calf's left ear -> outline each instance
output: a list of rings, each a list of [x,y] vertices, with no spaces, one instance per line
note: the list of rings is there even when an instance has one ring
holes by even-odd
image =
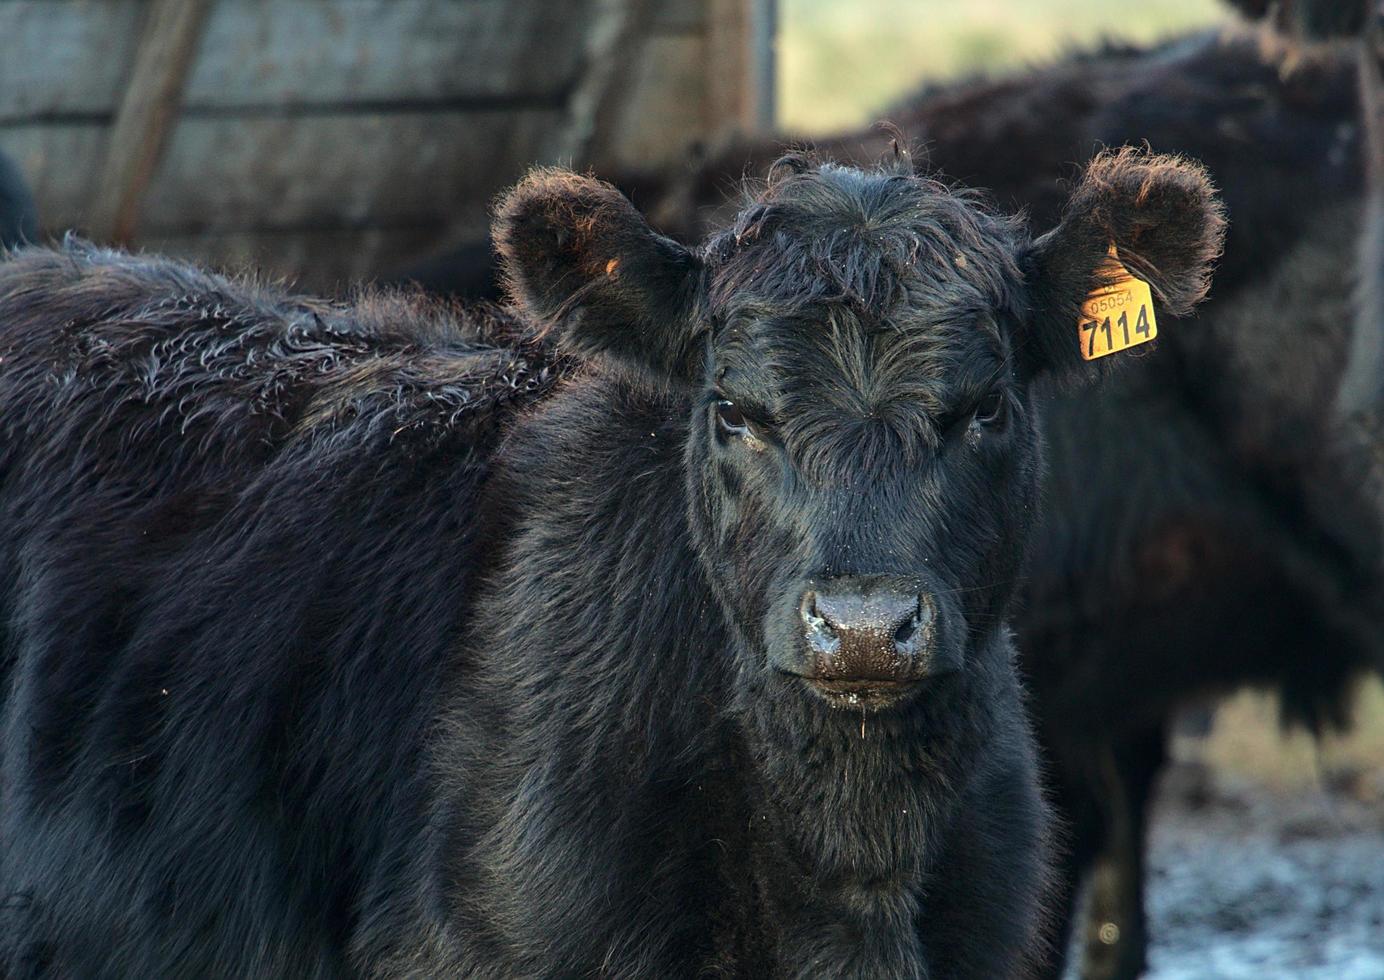
[[[700,262],[688,249],[653,231],[632,204],[615,188],[594,178],[554,168],[534,170],[498,202],[494,218],[493,237],[500,255],[511,300],[525,313],[557,331],[561,348],[578,356],[603,355],[657,383],[686,380],[694,369]]]
[[[1127,147],[1101,153],[1087,165],[1065,208],[1061,224],[1032,243],[1025,263],[1033,304],[1025,335],[1017,346],[1020,365],[1028,377],[1046,371],[1070,377],[1094,370],[1083,357],[1081,324],[1083,304],[1092,292],[1115,283],[1117,269],[1109,261],[1111,246],[1128,273],[1148,284],[1159,312],[1181,317],[1192,310],[1207,295],[1214,263],[1221,252],[1226,224],[1224,209],[1204,168],[1193,161]]]

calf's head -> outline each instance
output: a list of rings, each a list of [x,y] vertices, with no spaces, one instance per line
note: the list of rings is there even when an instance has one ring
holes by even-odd
[[[739,641],[740,668],[838,707],[883,708],[896,705],[940,675],[963,670],[976,643],[1000,627],[1037,505],[1040,452],[1028,386],[1043,373],[1071,378],[1096,370],[1079,355],[1079,305],[1104,274],[1102,261],[1113,243],[1126,267],[1149,284],[1165,312],[1184,314],[1204,296],[1223,230],[1221,211],[1204,172],[1186,161],[1123,149],[1089,164],[1058,227],[1032,241],[1019,219],[994,214],[975,197],[914,174],[905,159],[868,172],[791,156],[780,162],[730,226],[694,250],[656,234],[618,191],[591,178],[550,170],[534,172],[500,203],[495,234],[516,304],[554,329],[568,352],[600,359],[636,384],[660,387],[690,413],[685,462],[692,528],[711,584]]]

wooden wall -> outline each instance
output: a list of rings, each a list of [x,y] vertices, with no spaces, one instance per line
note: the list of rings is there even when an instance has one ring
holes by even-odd
[[[765,130],[773,125],[774,72],[773,67],[774,3],[742,0],[649,0],[651,11],[629,58],[626,82],[613,112],[616,117],[607,138],[596,151],[596,167],[645,167],[670,162],[695,142],[716,142],[738,131]]]
[[[213,0],[181,91],[181,107],[139,201],[134,244],[230,267],[253,265],[321,289],[385,272],[481,228],[492,196],[533,162],[597,163],[656,162],[684,152],[687,143],[764,122],[765,0]],[[46,228],[92,230],[116,120],[150,16],[151,0],[0,0],[0,145],[30,177]]]

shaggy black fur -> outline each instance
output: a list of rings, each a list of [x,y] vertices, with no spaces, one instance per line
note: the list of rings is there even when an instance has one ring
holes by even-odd
[[[796,160],[777,174],[736,224],[695,254],[652,234],[623,200],[592,179],[541,171],[506,198],[496,222],[522,316],[461,317],[392,296],[335,307],[171,264],[90,249],[28,250],[0,265],[0,597],[4,602],[0,961],[10,977],[653,976],[1001,977],[1021,971],[1039,932],[1045,822],[1005,617],[1036,498],[1040,457],[1029,388],[1011,353],[1051,324],[1035,295],[1068,304],[1096,273],[1036,284],[1021,270],[1070,267],[1105,196],[1083,184],[1070,220],[1035,246],[1017,223],[904,169],[864,172]],[[919,679],[891,706],[842,710],[805,675],[802,625],[792,626],[805,580],[879,571],[910,575],[937,605],[928,645],[960,669]],[[1195,166],[1125,152],[1098,163],[1142,187],[1136,224],[1188,228],[1188,240],[1131,249],[1174,296],[1200,290],[1206,269],[1179,256],[1214,253],[1220,217]],[[548,328],[586,363],[558,361],[525,323]],[[755,421],[728,429],[721,401],[733,397]]]
[[[32,243],[38,240],[38,223],[34,200],[19,168],[8,156],[0,151],[0,248],[12,248],[24,243]]]
[[[892,115],[944,173],[989,190],[1002,205],[1026,208],[1039,228],[1059,219],[1070,190],[1052,176],[1104,146],[1140,141],[1200,159],[1216,177],[1231,221],[1213,295],[1192,323],[1165,322],[1154,350],[1129,358],[1103,387],[1041,391],[1051,479],[1015,624],[1060,810],[1070,823],[1072,847],[1062,877],[1068,895],[1098,861],[1113,869],[1091,929],[1108,920],[1120,925],[1120,943],[1092,943],[1091,977],[1135,977],[1144,959],[1141,892],[1144,803],[1162,761],[1165,727],[1181,704],[1249,682],[1279,687],[1293,716],[1317,726],[1343,718],[1349,679],[1363,667],[1384,664],[1378,502],[1384,499],[1384,429],[1376,409],[1338,426],[1332,407],[1348,390],[1368,409],[1384,376],[1378,351],[1360,350],[1384,331],[1352,330],[1356,233],[1365,207],[1354,49],[1304,47],[1267,33],[1215,33],[1146,50],[1110,49],[1015,77],[927,90],[899,105]],[[731,219],[725,198],[744,170],[765,167],[782,149],[778,140],[729,147],[712,159],[668,173],[624,175],[619,181],[664,231],[690,240]],[[891,135],[870,131],[827,142],[821,149],[839,157],[872,158],[888,150]]]
[[[73,246],[61,252],[25,251],[0,265],[0,386],[6,404],[0,450],[4,617],[3,800],[0,816],[0,974],[10,977],[332,976],[348,972],[350,942],[398,880],[388,869],[423,834],[424,744],[445,660],[454,645],[479,528],[474,510],[502,406],[547,392],[557,374],[528,351],[519,332],[503,349],[477,339],[480,319],[461,320],[402,298],[376,297],[347,309],[293,298],[169,263]],[[514,324],[503,317],[484,327],[502,337]]]

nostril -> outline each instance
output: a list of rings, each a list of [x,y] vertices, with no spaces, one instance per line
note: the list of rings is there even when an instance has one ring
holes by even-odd
[[[920,636],[927,629],[933,618],[933,611],[930,603],[925,599],[920,597],[914,604],[910,615],[901,621],[894,631],[894,642],[896,647],[901,653],[912,654]]]
[[[810,591],[804,595],[800,608],[800,615],[806,627],[806,637],[810,645],[820,653],[829,655],[836,652],[840,645],[840,640],[832,625],[818,608],[816,593]]]
[[[920,625],[917,613],[904,620],[896,629],[894,633],[894,641],[896,645],[901,647],[908,646],[916,634]]]

